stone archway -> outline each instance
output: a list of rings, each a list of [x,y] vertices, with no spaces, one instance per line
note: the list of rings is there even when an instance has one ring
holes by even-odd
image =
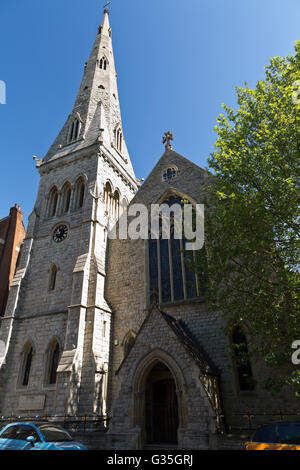
[[[178,444],[178,438],[177,434],[178,426],[178,403],[175,382],[171,372],[162,362],[158,362],[149,373],[146,383],[145,394],[145,418],[146,444]]]
[[[178,431],[184,427],[183,404],[182,402],[184,381],[182,373],[176,362],[168,354],[161,350],[154,350],[141,361],[136,370],[133,381],[134,402],[133,405],[133,425],[140,428],[140,445],[142,446],[147,443],[181,444],[180,440],[181,433]]]

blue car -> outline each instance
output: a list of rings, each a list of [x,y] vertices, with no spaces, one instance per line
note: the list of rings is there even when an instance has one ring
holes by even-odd
[[[64,429],[61,426],[47,422],[39,423],[26,423],[21,422],[17,423],[13,423],[6,426],[0,431],[0,450],[83,450],[88,450],[85,446],[80,443],[74,441],[70,434]]]

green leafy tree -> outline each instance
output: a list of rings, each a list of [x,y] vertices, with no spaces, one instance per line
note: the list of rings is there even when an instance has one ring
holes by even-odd
[[[208,189],[207,206],[205,217],[206,242],[208,261],[208,293],[211,306],[220,309],[226,319],[228,334],[235,325],[241,325],[247,334],[251,355],[262,357],[269,368],[270,374],[267,385],[273,389],[292,383],[299,395],[300,389],[300,367],[291,363],[292,343],[300,338],[300,317],[299,298],[300,286],[299,263],[299,237],[300,231],[299,200],[300,120],[300,42],[296,42],[295,55],[282,58],[276,56],[265,69],[265,79],[258,82],[254,90],[247,86],[236,88],[238,107],[236,111],[223,104],[225,115],[218,116],[216,130],[218,136],[214,151],[208,160],[214,175]]]

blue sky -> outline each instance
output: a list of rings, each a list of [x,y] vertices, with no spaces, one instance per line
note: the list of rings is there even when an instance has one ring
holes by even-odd
[[[223,102],[235,107],[235,86],[243,85],[246,80],[252,88],[264,75],[264,66],[268,64],[270,57],[293,54],[295,41],[299,38],[300,0],[127,0],[114,0],[111,7],[110,20],[113,33],[113,40],[125,137],[137,177],[146,177],[163,152],[162,134],[169,129],[174,133],[174,149],[203,168],[215,142],[214,127]],[[7,105],[0,105],[0,155],[1,161],[0,218],[5,217],[13,203],[21,204],[25,223],[34,205],[38,186],[39,178],[32,156],[43,157],[71,111],[82,77],[84,63],[88,59],[98,26],[102,19],[104,0],[35,0],[2,0],[0,6],[0,80],[5,81],[7,88]]]

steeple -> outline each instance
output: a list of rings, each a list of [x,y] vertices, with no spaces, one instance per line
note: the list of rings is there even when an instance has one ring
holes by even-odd
[[[138,187],[123,136],[121,117],[108,12],[105,12],[88,61],[85,66],[81,85],[71,113],[58,136],[43,160],[35,158],[40,176],[40,184],[34,209],[30,217],[18,270],[12,283],[4,319],[5,327],[0,327],[0,343],[5,344],[5,351],[0,360],[0,412],[5,398],[5,407],[16,414],[22,404],[12,398],[18,378],[29,386],[28,390],[41,390],[41,395],[51,414],[59,415],[65,412],[81,415],[87,411],[104,416],[107,412],[107,377],[110,358],[110,347],[112,312],[105,296],[108,248],[112,243],[107,234],[116,224],[122,209],[130,203]],[[43,355],[37,355],[37,361],[31,364],[35,369],[28,383],[29,370],[16,372],[16,376],[6,369],[4,379],[2,364],[18,364],[21,348],[14,357],[14,341],[23,346],[24,364],[34,348],[48,352],[51,357],[59,335],[59,359],[56,353],[55,364],[43,365]],[[36,341],[34,346],[30,339],[24,322],[19,330],[15,317],[23,317],[30,312],[30,328]],[[37,373],[45,368],[43,375],[48,384],[53,369],[56,373],[55,392],[43,390],[43,379]],[[48,335],[37,335],[44,328]]]
[[[108,9],[105,9],[104,11],[104,15],[103,20],[99,28],[99,30],[100,28],[103,35],[109,36],[111,31],[109,21],[109,13]]]
[[[109,11],[105,10],[102,22],[99,28],[90,57],[84,68],[83,78],[72,112],[69,116],[63,128],[45,157],[42,165],[50,161],[56,160],[68,153],[83,149],[96,143],[111,154],[118,163],[130,176],[136,182],[134,173],[128,152],[123,132],[117,83],[117,76],[115,68],[112,40],[112,33],[109,21]]]

